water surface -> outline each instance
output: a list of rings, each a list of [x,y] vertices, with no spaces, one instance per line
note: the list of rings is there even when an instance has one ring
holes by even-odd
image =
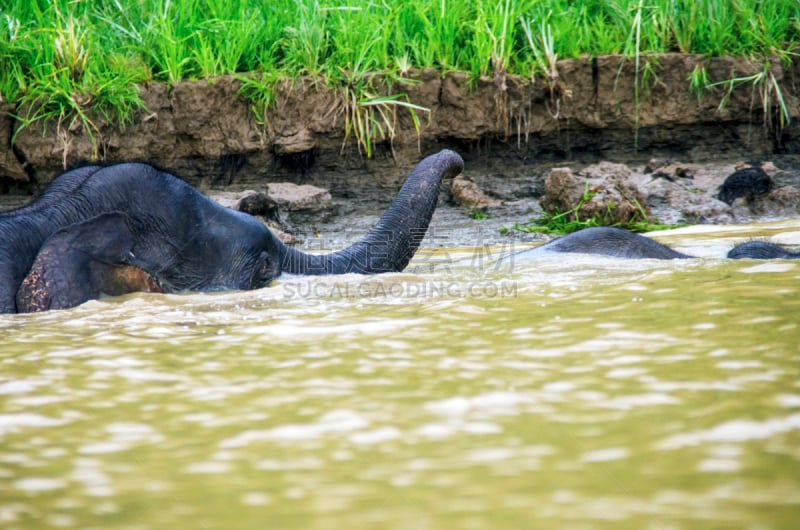
[[[421,251],[408,272],[375,277],[283,278],[273,287],[254,292],[180,295],[144,294],[94,302],[66,311],[0,317],[0,526],[5,529],[58,528],[163,528],[618,529],[797,528],[800,504],[800,262],[729,261],[718,258],[736,241],[753,236],[800,245],[800,220],[769,225],[683,229],[661,240],[701,259],[669,262],[565,255],[514,263],[506,247],[440,248]]]

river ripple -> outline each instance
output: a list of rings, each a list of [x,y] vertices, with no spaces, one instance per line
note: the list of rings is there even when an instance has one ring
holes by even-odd
[[[69,311],[0,316],[0,523],[3,528],[342,528],[758,528],[794,528],[800,517],[800,262],[727,261],[715,258],[737,238],[758,235],[798,244],[799,222],[731,229],[687,229],[663,240],[704,259],[672,262],[629,261],[565,255],[512,264],[502,249],[430,249],[419,254],[408,273],[375,277],[283,278],[274,287],[254,292],[165,296],[145,294],[89,303]]]

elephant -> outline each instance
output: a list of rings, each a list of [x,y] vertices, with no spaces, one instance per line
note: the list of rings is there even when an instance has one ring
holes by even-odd
[[[162,292],[248,290],[267,286],[282,273],[317,275],[352,273],[373,274],[403,270],[418,249],[436,206],[441,180],[461,173],[464,163],[458,154],[447,149],[419,161],[380,220],[363,239],[340,251],[327,254],[307,254],[283,244],[261,221],[247,214],[221,206],[175,176],[145,163],[126,162],[106,166],[90,165],[62,173],[29,205],[0,214],[0,313],[27,312],[70,308],[105,294],[114,295],[137,291]]]
[[[773,243],[761,241],[749,241],[737,245],[727,253],[727,257],[733,259],[800,259],[800,251],[792,251]]]
[[[548,252],[597,254],[613,257],[636,259],[686,259],[694,257],[674,250],[647,237],[614,227],[589,227],[556,239],[537,247],[516,254],[521,257],[534,256]],[[727,253],[727,257],[734,259],[800,259],[800,252],[794,252],[772,243],[760,241],[749,241],[737,245]]]

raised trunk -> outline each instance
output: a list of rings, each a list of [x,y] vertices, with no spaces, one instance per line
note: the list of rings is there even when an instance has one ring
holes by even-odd
[[[354,273],[369,274],[400,271],[405,268],[415,253],[426,232],[437,203],[440,184],[445,177],[455,176],[463,170],[463,161],[459,155],[448,149],[423,159],[411,173],[393,202],[373,229],[359,242],[338,252],[325,255],[312,255],[281,245],[280,252],[281,271],[293,274],[316,275]]]

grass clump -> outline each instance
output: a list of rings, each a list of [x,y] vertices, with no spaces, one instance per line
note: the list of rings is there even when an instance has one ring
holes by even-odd
[[[0,98],[14,103],[17,109],[17,118],[26,126],[40,121],[46,124],[55,121],[58,131],[83,129],[92,139],[101,126],[89,113],[89,108],[95,117],[123,126],[132,120],[135,112],[142,104],[136,85],[149,78],[149,70],[134,57],[124,56],[110,50],[102,63],[94,62],[95,50],[103,48],[85,15],[79,12],[61,12],[58,7],[42,10],[37,2],[17,4],[26,6],[28,18],[25,23],[5,12],[0,17],[2,24],[0,47],[0,88],[4,92]]]
[[[530,219],[527,223],[516,223],[510,227],[501,227],[501,233],[505,235],[513,231],[528,233],[540,233],[558,235],[564,235],[590,227],[601,226],[612,226],[626,229],[635,232],[647,232],[675,228],[680,225],[667,225],[650,221],[643,207],[634,198],[633,202],[638,210],[638,214],[626,222],[616,222],[610,204],[605,212],[598,212],[593,215],[582,218],[580,212],[582,207],[594,198],[595,193],[587,188],[578,202],[573,208],[564,212],[545,213],[543,217]]]
[[[781,129],[789,122],[790,118],[782,90],[774,75],[770,70],[770,64],[767,60],[763,66],[762,70],[748,76],[741,76],[718,82],[709,84],[708,88],[719,86],[726,86],[727,90],[718,107],[721,111],[726,105],[734,90],[741,85],[750,85],[752,94],[760,99],[766,128],[770,130],[774,128]],[[773,116],[777,116],[777,124],[772,123]]]

